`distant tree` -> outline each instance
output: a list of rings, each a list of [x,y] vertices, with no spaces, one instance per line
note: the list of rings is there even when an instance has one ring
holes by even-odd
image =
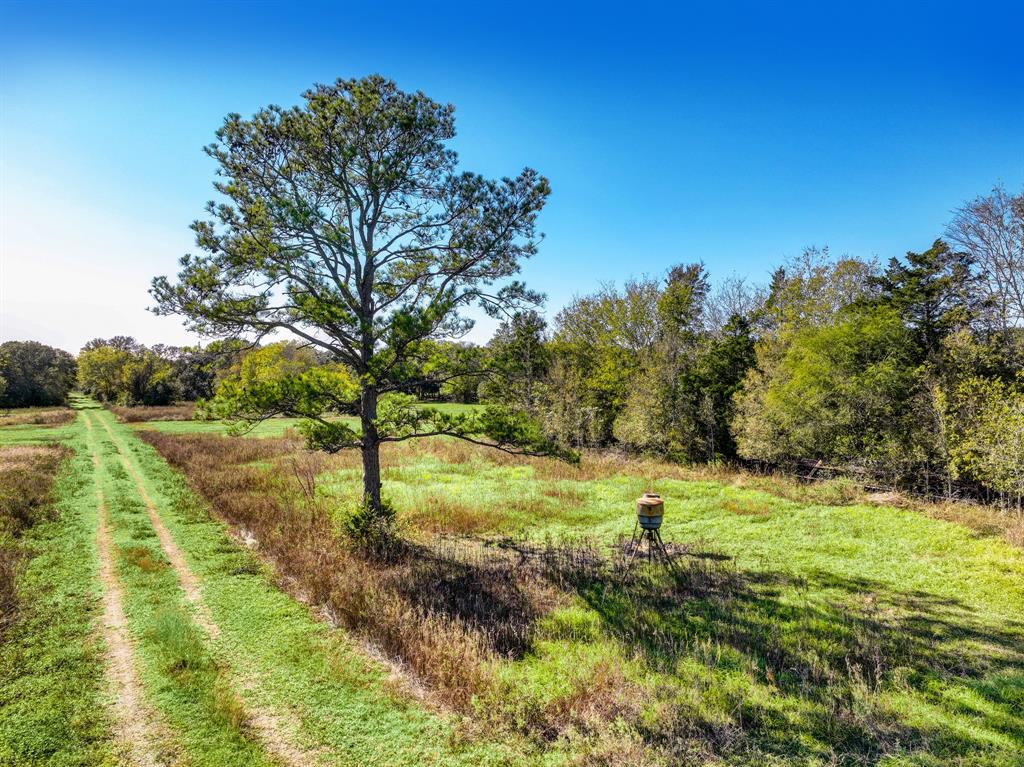
[[[0,344],[0,377],[6,383],[0,395],[0,406],[9,408],[18,407],[62,405],[67,403],[68,396],[75,383],[75,360],[69,353],[34,341],[11,341]]]
[[[755,363],[755,339],[753,333],[753,320],[743,315],[734,314],[716,334],[711,337],[698,353],[690,379],[692,388],[699,393],[698,416],[699,440],[691,451],[692,457],[707,460],[718,458],[736,458],[737,452],[731,429],[735,414],[734,396],[741,390],[747,374]]]
[[[359,384],[345,366],[338,363],[321,364],[310,347],[286,341],[272,344],[245,352],[225,374],[218,385],[215,398],[203,406],[203,413],[208,416],[234,419],[240,428],[276,415],[297,415],[301,417],[322,418],[329,414],[351,412]]]
[[[879,289],[878,301],[893,306],[914,334],[922,359],[936,359],[940,353],[942,340],[957,329],[969,326],[979,312],[979,298],[970,253],[955,251],[943,240],[936,240],[931,248],[920,253],[908,252],[904,260],[892,258],[884,272],[874,280]]]
[[[651,299],[656,327],[651,348],[632,363],[630,393],[625,407],[614,423],[614,435],[617,440],[634,449],[651,450],[685,456],[697,438],[697,403],[699,396],[689,384],[697,352],[709,284],[703,266],[699,264],[671,267],[664,284]]]
[[[754,321],[761,313],[762,291],[749,289],[741,282],[731,281],[725,289],[713,290],[706,270],[700,263],[671,267],[664,280],[648,278],[628,281],[621,290],[609,285],[590,296],[578,297],[558,315],[552,340],[545,345],[549,360],[544,388],[544,418],[550,430],[575,445],[617,443],[631,450],[654,452],[684,460],[704,460],[735,455],[729,427],[733,411],[732,398],[753,362]],[[750,312],[750,317],[735,314],[723,321],[719,315],[728,306]]]
[[[1024,325],[1024,192],[1014,195],[1009,194],[1003,186],[996,186],[989,195],[979,197],[961,206],[947,229],[947,238],[953,245],[970,254],[980,273],[981,282],[997,324],[1004,336],[1005,342],[1016,347],[1021,335],[1013,332]]]
[[[550,361],[550,352],[546,345],[545,333],[547,325],[542,316],[534,310],[518,312],[500,325],[488,345],[488,350],[490,354],[488,376],[481,385],[481,393],[485,402],[513,403],[530,414],[536,416],[540,405],[540,389]]]
[[[470,343],[442,342],[434,346],[421,374],[424,380],[436,382],[438,396],[445,400],[468,404],[478,402],[480,385],[486,373],[487,361],[487,352],[484,348]]]
[[[974,377],[963,380],[948,397],[943,397],[942,405],[947,418],[951,470],[954,477],[972,479],[995,491],[1019,509],[1024,501],[1024,373],[1020,373],[1016,381],[1007,383],[1000,380]]]
[[[760,318],[764,304],[767,299],[767,290],[761,286],[752,284],[744,278],[732,275],[716,283],[709,294],[704,312],[705,327],[708,332],[715,334],[722,332],[737,318],[742,318],[752,327]]]
[[[89,343],[78,356],[78,384],[82,391],[104,402],[118,402],[124,390],[124,373],[133,356],[130,351],[103,344]]]
[[[214,396],[218,382],[238,360],[249,345],[239,339],[228,339],[221,341],[215,341],[205,346],[185,347],[179,350],[173,359],[178,396],[185,401],[205,400]]]
[[[177,400],[178,390],[172,362],[151,349],[141,349],[131,356],[121,372],[121,388],[119,399],[123,404],[152,406],[169,404]]]
[[[613,424],[615,437],[622,444],[633,449],[659,452],[683,460],[709,460],[734,456],[734,446],[728,430],[733,411],[732,396],[741,385],[754,357],[750,320],[735,314],[720,327],[718,319],[709,320],[708,311],[712,303],[712,292],[706,271],[701,263],[671,268],[656,303],[658,324],[657,340],[649,351],[637,362],[627,406]],[[753,312],[754,303],[742,302]]]
[[[133,341],[131,344],[99,345],[92,342],[78,356],[78,385],[84,392],[102,401],[127,405],[166,405],[177,399],[179,390],[172,361],[166,357]]]
[[[920,385],[913,338],[892,306],[859,308],[855,306],[843,312],[832,324],[796,329],[779,358],[759,356],[759,366],[751,370],[736,400],[737,412],[734,431],[741,456],[779,462],[803,458],[818,458],[845,464],[870,463],[900,471],[915,457],[908,454],[915,397]]]
[[[552,380],[548,388],[550,399],[548,410],[549,430],[565,436],[574,444],[608,444],[614,440],[614,424],[626,407],[637,380],[644,368],[644,361],[652,352],[659,336],[658,302],[662,289],[659,279],[646,278],[627,281],[621,289],[607,284],[593,295],[576,298],[556,315],[550,348]]]
[[[132,353],[138,352],[143,346],[136,339],[130,336],[118,335],[110,338],[111,339],[95,338],[88,342],[83,346],[81,351],[90,351],[102,347],[108,347],[120,351]]]
[[[879,290],[872,279],[878,275],[878,264],[848,256],[833,258],[828,248],[810,248],[804,250],[801,255],[788,261],[784,266],[775,270],[762,310],[765,333],[784,340],[787,333],[805,327],[818,327],[830,324],[843,309],[856,302],[870,299]]]
[[[555,450],[522,418],[496,409],[479,416],[445,414],[392,395],[408,382],[402,365],[428,340],[461,335],[471,327],[462,310],[476,303],[495,316],[534,306],[540,298],[517,282],[507,282],[537,249],[536,218],[549,193],[548,181],[532,170],[496,182],[457,170],[457,155],[445,145],[455,136],[453,107],[434,102],[421,93],[405,93],[380,76],[316,86],[304,94],[305,105],[289,109],[266,107],[249,120],[230,114],[207,152],[218,165],[217,189],[228,201],[207,207],[213,220],[193,224],[203,256],[184,256],[176,284],[161,276],[152,283],[159,313],[184,315],[190,328],[209,335],[228,337],[284,331],[321,350],[356,373],[359,432],[304,406],[295,413],[307,419],[306,433],[311,445],[329,451],[358,447],[362,453],[364,502],[373,512],[382,512],[379,445],[425,435],[448,434],[513,452],[543,453]],[[331,391],[303,402],[326,402],[338,393]]]

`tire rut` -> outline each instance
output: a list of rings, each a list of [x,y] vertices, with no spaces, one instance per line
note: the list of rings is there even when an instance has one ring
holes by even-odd
[[[166,759],[158,757],[168,739],[165,728],[159,724],[155,714],[144,701],[143,690],[133,656],[133,647],[129,634],[122,593],[115,569],[114,551],[109,514],[100,479],[100,455],[93,444],[92,449],[97,515],[96,546],[99,563],[99,578],[103,590],[102,597],[103,611],[101,630],[106,646],[106,673],[116,701],[115,717],[117,724],[117,737],[127,763],[133,767],[158,767],[171,763]],[[93,430],[92,418],[84,414],[87,431],[91,434]]]

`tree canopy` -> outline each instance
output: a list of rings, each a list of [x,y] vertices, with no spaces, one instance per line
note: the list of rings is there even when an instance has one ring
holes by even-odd
[[[492,180],[458,169],[458,155],[446,145],[455,135],[454,107],[433,101],[421,92],[407,93],[385,78],[374,76],[312,87],[296,108],[266,107],[249,119],[230,114],[206,151],[218,165],[215,187],[224,200],[208,203],[209,218],[193,225],[201,255],[185,255],[177,281],[155,278],[152,291],[160,313],[184,315],[190,328],[213,336],[262,338],[282,330],[351,369],[357,383],[353,404],[361,419],[359,430],[304,410],[295,414],[311,419],[310,442],[330,451],[355,446],[363,451],[364,501],[375,509],[381,509],[379,447],[383,442],[444,433],[511,450],[558,452],[515,414],[492,410],[486,417],[461,419],[414,406],[399,395],[382,404],[381,395],[396,395],[411,383],[403,372],[407,361],[426,354],[429,340],[462,336],[472,325],[463,312],[473,304],[498,317],[539,304],[541,297],[514,279],[523,260],[537,253],[536,219],[550,192],[547,180],[529,167],[514,177]]]
[[[8,341],[0,345],[0,406],[11,408],[19,407],[65,405],[74,383],[76,367],[75,359],[71,354],[35,341]]]

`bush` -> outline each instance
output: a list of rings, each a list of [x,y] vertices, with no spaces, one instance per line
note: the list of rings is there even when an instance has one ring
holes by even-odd
[[[344,520],[342,528],[347,537],[361,550],[367,553],[385,554],[395,541],[397,512],[391,502],[384,499],[379,513],[374,510],[365,502],[360,502],[352,513]]]

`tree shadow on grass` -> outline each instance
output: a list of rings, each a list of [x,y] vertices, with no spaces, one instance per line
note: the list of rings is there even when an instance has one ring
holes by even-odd
[[[642,566],[627,569],[613,557],[595,566],[550,570],[549,577],[578,594],[599,616],[607,632],[637,653],[653,669],[671,675],[681,660],[707,654],[707,647],[723,648],[743,658],[758,682],[794,704],[785,715],[778,699],[769,704],[740,700],[730,725],[689,720],[674,723],[682,731],[700,730],[722,755],[741,751],[854,765],[875,764],[886,755],[917,750],[982,764],[992,748],[985,730],[1024,744],[1024,625],[1017,621],[996,625],[982,621],[962,602],[921,591],[897,591],[887,584],[866,578],[849,578],[823,571],[800,577],[773,571],[740,571],[730,561],[693,550],[674,558],[674,568]],[[906,717],[881,704],[879,697],[886,692],[906,693],[922,705],[975,724],[957,732],[939,725],[910,724]],[[672,722],[648,731],[649,738],[670,753],[686,738],[674,739]],[[993,763],[1014,763],[1005,750]]]
[[[485,544],[466,540],[425,546],[406,544],[399,555],[402,595],[422,610],[464,623],[483,635],[494,650],[511,659],[522,657],[531,647],[537,620],[567,593],[578,595],[599,617],[606,633],[637,654],[649,668],[672,678],[681,661],[699,659],[708,664],[709,671],[748,669],[767,695],[740,697],[725,721],[687,707],[652,724],[639,724],[648,743],[681,763],[692,757],[694,742],[725,758],[759,761],[766,756],[849,765],[874,765],[887,755],[918,751],[979,764],[1008,764],[986,739],[993,734],[1024,743],[1024,626],[1019,621],[996,625],[980,621],[964,603],[922,591],[899,591],[880,581],[819,571],[799,577],[779,571],[740,571],[730,558],[716,552],[676,547],[671,568],[642,564],[626,567],[621,546],[609,556],[594,543],[540,544],[506,540]],[[955,730],[910,719],[879,701],[885,693],[905,693],[919,706],[976,726]],[[726,651],[726,661],[707,661],[711,648]],[[990,763],[978,755],[997,754]]]
[[[538,579],[520,577],[520,573],[504,559],[481,556],[478,547],[468,543],[428,546],[406,543],[391,558],[391,565],[397,567],[401,577],[393,579],[394,586],[408,602],[428,614],[439,615],[472,628],[498,654],[511,659],[522,657],[531,647],[535,623],[545,610],[545,594]]]

